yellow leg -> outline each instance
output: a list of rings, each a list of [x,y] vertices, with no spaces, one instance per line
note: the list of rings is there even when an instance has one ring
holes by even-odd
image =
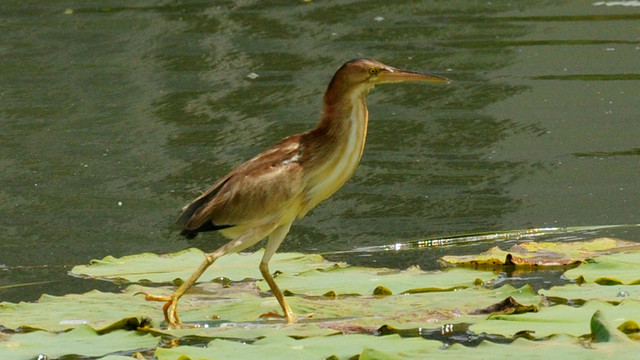
[[[263,227],[254,229],[243,234],[236,239],[229,242],[220,248],[211,253],[205,255],[205,259],[194,273],[170,296],[158,296],[143,292],[146,300],[166,302],[163,309],[165,319],[173,329],[187,326],[180,321],[177,312],[177,307],[178,301],[197,281],[210,265],[214,263],[217,259],[226,254],[240,251],[253,245],[259,241],[272,231],[273,227]]]
[[[291,223],[280,226],[272,233],[271,233],[265,249],[265,253],[260,263],[259,268],[263,277],[269,286],[275,298],[276,298],[282,309],[287,323],[292,323],[294,320],[294,315],[269,270],[268,263],[271,258],[275,253],[290,229]]]
[[[196,283],[198,279],[206,270],[218,257],[213,257],[214,253],[205,254],[205,260],[193,274],[170,296],[158,296],[146,293],[142,293],[147,301],[157,301],[166,302],[163,307],[163,311],[165,319],[170,325],[170,327],[175,328],[185,327],[186,325],[181,322],[177,313],[177,308],[178,300]]]

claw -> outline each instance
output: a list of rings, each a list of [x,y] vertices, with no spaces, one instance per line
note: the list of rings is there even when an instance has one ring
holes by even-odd
[[[166,302],[163,306],[163,312],[165,320],[169,323],[171,328],[176,328],[187,327],[187,325],[183,324],[180,320],[177,314],[177,299],[173,296],[163,296],[155,295],[144,292],[139,292],[134,295],[145,294],[145,300],[149,301],[153,301]]]

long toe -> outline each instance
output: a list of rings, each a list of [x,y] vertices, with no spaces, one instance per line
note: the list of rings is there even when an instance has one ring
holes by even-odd
[[[175,302],[175,298],[171,296],[160,296],[151,294],[144,292],[139,292],[134,295],[145,294],[145,300],[149,301],[153,301],[164,302],[163,309],[162,307],[165,321],[169,323],[170,327],[175,328],[179,328],[183,326],[177,315],[177,308],[174,304]]]
[[[281,314],[275,311],[271,311],[260,315],[259,317],[265,319],[283,319],[288,323],[294,323],[296,315],[293,313],[289,313],[285,315],[281,315]],[[304,316],[308,318],[314,316],[311,314]]]
[[[173,297],[169,296],[165,296],[155,295],[145,292],[138,292],[133,295],[145,295],[145,300],[150,301],[167,302],[171,302]]]
[[[285,319],[286,317],[282,315],[275,311],[271,311],[260,315],[259,317],[265,319],[274,319],[272,318],[279,319]],[[288,320],[287,318],[287,322],[289,322]]]

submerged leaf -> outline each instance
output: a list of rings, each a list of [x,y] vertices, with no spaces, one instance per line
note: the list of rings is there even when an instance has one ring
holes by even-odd
[[[473,310],[468,313],[473,314],[517,314],[529,312],[537,312],[538,308],[534,305],[525,306],[516,301],[511,295],[504,300],[498,303],[492,305],[488,307],[479,309]]]
[[[527,242],[512,246],[507,252],[495,247],[481,254],[460,256],[445,256],[440,259],[446,265],[485,267],[505,266],[526,267],[561,267],[580,263],[587,259],[611,252],[617,252],[637,248],[638,244],[634,242],[609,238],[601,238],[588,241],[564,242]]]

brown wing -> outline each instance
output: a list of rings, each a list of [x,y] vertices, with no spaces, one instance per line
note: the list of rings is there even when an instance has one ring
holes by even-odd
[[[217,230],[233,227],[245,227],[285,216],[290,216],[292,211],[299,205],[303,188],[303,170],[299,161],[300,157],[299,134],[288,138],[270,148],[233,170],[185,208],[176,222],[184,228],[183,235],[193,238],[198,232]]]

